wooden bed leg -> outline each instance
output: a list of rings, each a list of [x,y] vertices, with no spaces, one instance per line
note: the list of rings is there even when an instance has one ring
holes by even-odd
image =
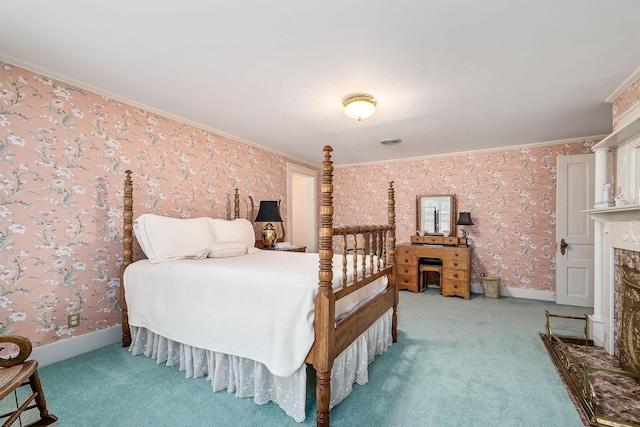
[[[318,427],[323,426],[329,426],[330,420],[330,400],[331,372],[323,372],[317,371],[316,376],[316,392],[317,412],[316,421]]]

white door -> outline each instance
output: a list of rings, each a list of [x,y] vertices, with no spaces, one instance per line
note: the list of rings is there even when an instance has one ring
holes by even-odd
[[[589,307],[593,307],[594,228],[592,219],[581,211],[593,208],[595,161],[595,154],[585,154],[581,155],[558,156],[557,160],[556,229],[556,304],[562,304]]]

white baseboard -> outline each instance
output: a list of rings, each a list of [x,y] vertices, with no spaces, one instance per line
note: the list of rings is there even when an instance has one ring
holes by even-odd
[[[603,347],[611,354],[613,354],[613,348],[607,348],[609,343],[605,343],[604,324],[603,319],[599,316],[593,315],[589,315],[590,323],[590,327],[593,341],[595,346]]]
[[[61,341],[39,347],[34,347],[32,352],[30,358],[38,360],[39,366],[42,367],[86,353],[101,348],[121,341],[122,335],[122,330],[121,326],[115,326],[110,328]]]
[[[555,292],[551,291],[544,291],[519,288],[511,288],[504,286],[500,286],[500,296],[528,299],[547,301],[555,302]],[[471,292],[482,294],[482,285],[479,283],[471,283]]]

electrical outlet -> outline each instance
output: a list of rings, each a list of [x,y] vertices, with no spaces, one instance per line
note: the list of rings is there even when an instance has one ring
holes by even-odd
[[[68,315],[68,327],[70,328],[79,326],[80,322],[80,317],[79,313],[73,313]]]

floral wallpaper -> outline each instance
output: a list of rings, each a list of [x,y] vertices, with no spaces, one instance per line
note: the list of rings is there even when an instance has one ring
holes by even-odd
[[[387,223],[386,212],[382,210],[372,216],[373,206],[386,202],[388,180],[394,181],[396,203],[397,243],[408,243],[411,235],[416,234],[416,216],[415,197],[419,194],[457,194],[458,211],[470,211],[474,225],[466,227],[472,250],[472,284],[480,281],[480,272],[500,277],[502,286],[547,291],[555,291],[555,261],[556,159],[558,155],[566,155],[591,153],[591,147],[599,141],[579,140],[571,143],[443,157],[335,168],[336,196],[334,200],[336,212],[336,223],[348,222],[353,223]]]
[[[0,334],[16,333],[26,336],[37,346],[120,324],[119,301],[119,271],[122,249],[122,189],[125,169],[132,169],[134,184],[134,213],[152,212],[183,218],[203,216],[230,217],[233,212],[233,188],[239,188],[247,203],[241,207],[244,215],[248,208],[248,194],[257,202],[275,194],[286,196],[286,164],[290,159],[123,104],[87,91],[8,64],[0,62],[0,292]],[[67,327],[67,314],[76,312],[81,314],[80,327]],[[317,158],[323,158],[320,146]]]
[[[621,95],[612,103],[613,119],[613,129],[617,128],[620,116],[631,108],[640,101],[640,77],[627,86],[627,87]]]
[[[286,163],[297,161],[165,118],[0,61],[0,299],[0,334],[16,333],[26,336],[37,346],[119,325],[119,270],[122,248],[121,224],[122,184],[125,169],[132,169],[134,182],[134,213],[152,212],[178,217],[231,216],[234,187],[258,201],[280,194],[286,206]],[[335,224],[386,222],[386,200],[388,179],[395,180],[397,208],[397,241],[406,242],[415,230],[415,195],[429,193],[457,193],[459,211],[470,211],[475,224],[467,229],[473,249],[472,282],[479,282],[479,272],[500,276],[505,286],[544,290],[554,290],[555,176],[556,155],[587,153],[596,141],[577,141],[565,144],[336,168]],[[68,328],[67,314],[75,312],[81,315],[80,327]],[[323,157],[318,146],[318,164]]]

